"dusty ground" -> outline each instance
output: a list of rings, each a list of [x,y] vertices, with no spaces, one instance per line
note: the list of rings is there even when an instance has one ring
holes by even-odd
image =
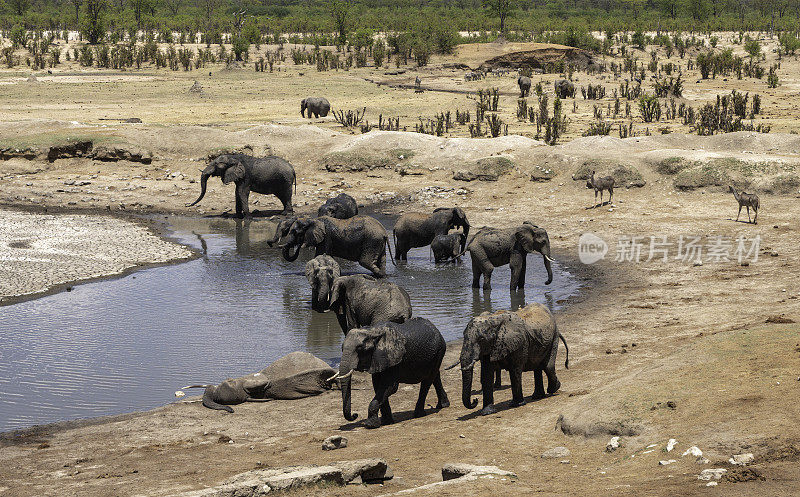
[[[154,164],[102,163],[80,158],[54,161],[14,159],[0,164],[0,204],[30,209],[219,214],[232,209],[232,190],[212,181],[206,199],[194,209],[183,207],[197,195],[197,161],[215,148],[251,146],[262,153],[268,148],[292,161],[298,172],[297,210],[311,213],[323,198],[341,190],[384,211],[431,210],[434,206],[458,204],[466,210],[473,225],[508,226],[529,219],[548,229],[556,258],[593,284],[556,318],[570,345],[570,370],[558,369],[563,388],[559,395],[508,410],[509,389],[499,392],[500,413],[483,419],[461,406],[458,369],[445,372],[444,382],[453,406],[418,420],[409,419],[415,388],[403,388],[392,399],[399,423],[372,431],[344,422],[337,392],[299,401],[238,406],[232,416],[210,411],[195,403],[170,405],[158,410],[86,423],[74,422],[0,434],[0,495],[163,495],[217,484],[234,474],[260,466],[282,466],[371,457],[385,457],[397,477],[382,487],[323,488],[302,495],[380,495],[439,480],[443,462],[493,464],[518,474],[516,481],[486,480],[436,491],[437,495],[489,494],[690,495],[795,495],[798,487],[800,354],[797,320],[800,315],[796,186],[780,194],[765,193],[779,176],[792,173],[799,159],[800,138],[787,134],[738,134],[701,138],[675,134],[630,139],[582,138],[557,147],[542,146],[526,137],[456,141],[402,133],[349,134],[326,121],[320,126],[299,126],[293,102],[300,93],[319,90],[318,79],[298,80],[272,101],[268,88],[259,90],[269,115],[260,117],[253,106],[233,106],[234,101],[260,82],[234,72],[209,82],[213,97],[191,104],[182,92],[191,81],[174,74],[162,82],[164,93],[135,103],[120,90],[138,91],[133,83],[98,83],[88,91],[39,83],[40,99],[16,106],[0,106],[0,135],[5,140],[42,146],[74,135],[147,148],[155,154]],[[758,260],[742,267],[736,260],[695,265],[671,258],[638,263],[613,261],[622,236],[663,236],[676,244],[680,235],[761,238]],[[722,183],[685,191],[675,188],[677,175],[663,165],[675,163],[681,157],[693,168],[708,167],[760,189],[762,208],[757,226],[734,221],[737,205]],[[570,176],[588,167],[610,172],[620,164],[637,171],[646,182],[644,188],[616,188],[615,204],[592,209],[592,192]],[[332,88],[351,88],[351,102],[373,92],[385,92],[387,105],[408,109],[414,93],[371,85],[355,86],[352,74],[334,74]],[[567,435],[555,425],[561,413],[570,424],[584,429],[604,421],[640,434],[624,437],[624,446],[612,454],[604,451],[612,430],[604,429],[596,436]],[[496,182],[453,182],[453,171],[478,169],[477,160],[500,154],[513,164]],[[593,231],[610,244],[606,260],[587,266],[577,260],[578,238]],[[706,467],[727,467],[733,479],[710,489],[695,476]],[[332,452],[320,451],[321,440],[338,432],[350,438],[349,448]],[[736,470],[725,462],[731,454],[754,452],[752,471]],[[130,117],[134,114],[158,121],[129,125],[99,123],[98,117]],[[251,207],[271,215],[278,205],[275,199],[251,196]],[[71,110],[62,110],[53,101],[65,91],[83,95]],[[555,445],[570,448],[569,463],[539,457]],[[353,398],[354,409],[364,415],[370,393],[365,382]],[[711,462],[702,466],[682,454],[691,444],[700,447]],[[669,438],[679,441],[674,453],[663,452]],[[453,343],[444,362],[451,363],[459,351]],[[363,164],[355,173],[334,166]],[[532,391],[532,378],[524,376],[525,392]],[[531,175],[553,177],[548,181],[529,181]],[[231,82],[241,83],[227,97]],[[659,467],[659,459],[678,462]],[[64,185],[79,179],[88,185]],[[221,434],[234,443],[218,443]]]

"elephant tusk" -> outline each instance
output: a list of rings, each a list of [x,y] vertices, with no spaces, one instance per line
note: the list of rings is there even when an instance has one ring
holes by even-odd
[[[330,383],[339,378],[339,374],[338,372],[331,377],[326,380],[326,383]]]
[[[346,375],[339,376],[338,379],[346,379],[352,376],[354,370],[351,369]]]
[[[470,366],[464,367],[462,366],[461,370],[463,371],[467,371],[473,369],[477,361],[473,361],[468,365]]]
[[[543,254],[543,257],[550,262],[556,262],[556,261],[548,256]]]

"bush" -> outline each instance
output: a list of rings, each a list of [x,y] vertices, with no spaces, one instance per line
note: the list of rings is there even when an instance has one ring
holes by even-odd
[[[639,105],[640,112],[643,119],[646,123],[657,121],[661,118],[661,107],[657,95],[645,95],[641,97],[640,96]]]
[[[243,36],[233,36],[231,40],[232,46],[232,50],[234,54],[236,61],[247,61],[250,42]]]
[[[385,58],[386,50],[385,43],[381,40],[375,40],[372,50],[374,63],[376,67],[380,67],[382,65]]]
[[[710,164],[703,164],[681,171],[675,178],[674,185],[677,189],[684,190],[692,190],[698,188],[713,186],[724,186],[730,184],[731,179],[725,171]]]

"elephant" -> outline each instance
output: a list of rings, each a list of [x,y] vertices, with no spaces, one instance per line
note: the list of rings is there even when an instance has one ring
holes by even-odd
[[[326,254],[357,262],[380,278],[385,277],[386,251],[391,251],[386,230],[378,220],[369,216],[359,215],[348,219],[338,219],[327,216],[309,219],[299,219],[294,222],[285,238],[285,243],[281,246],[284,259],[291,262],[297,259],[301,246],[315,247],[315,256]]]
[[[521,226],[503,229],[491,228],[482,228],[469,243],[467,249],[471,254],[473,275],[472,288],[478,288],[481,275],[484,277],[483,290],[491,290],[491,275],[495,267],[510,264],[511,268],[511,277],[510,288],[512,292],[518,289],[523,289],[525,284],[526,260],[527,254],[534,251],[542,254],[548,277],[545,284],[549,285],[553,278],[550,253],[550,243],[548,235],[545,229],[526,221]]]
[[[230,413],[235,411],[229,406],[249,402],[264,402],[281,399],[292,400],[317,395],[331,388],[331,382],[327,381],[336,372],[326,362],[306,352],[297,351],[280,358],[259,372],[237,378],[227,380],[218,385],[190,385],[182,388],[205,388],[202,403],[207,408],[226,411]]]
[[[563,99],[567,98],[571,98],[575,96],[575,87],[573,83],[565,79],[561,79],[554,82],[554,87],[555,93],[557,97]]]
[[[466,243],[467,236],[462,232],[457,232],[444,235],[440,234],[435,237],[431,243],[430,248],[436,263],[454,261],[459,260],[463,252],[463,247]]]
[[[319,255],[307,262],[305,268],[305,275],[312,289],[312,309],[317,312],[326,312],[330,307],[329,300],[334,280],[341,276],[340,266],[330,255]]]
[[[464,241],[469,233],[470,225],[465,213],[459,206],[450,208],[436,208],[431,215],[419,213],[412,213],[404,214],[397,219],[393,231],[395,242],[395,257],[399,260],[403,259],[407,260],[407,253],[411,248],[428,246],[432,242],[435,236],[440,234],[445,235],[449,233],[450,229],[461,227],[465,236]],[[461,251],[465,248],[462,242]]]
[[[530,93],[531,84],[531,80],[529,77],[520,75],[518,78],[517,82],[520,89],[521,94],[520,98],[526,98]]]
[[[328,216],[340,219],[347,219],[357,215],[358,213],[358,207],[354,198],[345,193],[340,193],[337,197],[327,199],[325,203],[318,208],[318,217]]]
[[[462,402],[467,409],[474,409],[479,401],[472,399],[473,368],[476,362],[481,362],[481,385],[483,397],[482,415],[495,413],[493,394],[494,390],[493,380],[494,372],[503,369],[510,371],[513,407],[525,404],[522,389],[521,377],[523,371],[534,371],[535,386],[532,399],[545,397],[542,375],[543,369],[548,379],[547,394],[553,394],[561,387],[555,369],[559,338],[563,342],[566,350],[565,369],[569,366],[569,351],[565,338],[558,332],[554,317],[544,305],[533,303],[514,312],[504,311],[478,316],[472,319],[465,328],[460,360],[462,375]]]
[[[288,234],[291,227],[298,218],[299,217],[293,216],[291,217],[285,218],[278,222],[276,226],[274,235],[271,239],[267,241],[268,245],[272,247]]]
[[[430,386],[434,385],[438,398],[437,409],[449,407],[449,400],[441,382],[440,367],[446,351],[446,344],[439,330],[428,320],[416,317],[401,324],[388,322],[365,328],[355,328],[346,335],[342,347],[342,358],[339,371],[331,380],[338,380],[341,388],[344,418],[351,422],[358,418],[358,413],[351,413],[351,379],[354,371],[365,371],[371,374],[375,395],[369,405],[367,418],[364,423],[367,428],[374,428],[394,422],[388,398],[397,391],[399,383],[420,384],[420,390],[414,413],[415,417],[425,416],[425,402]],[[379,410],[382,416],[378,420]]]
[[[187,207],[194,206],[202,200],[205,194],[209,177],[218,175],[226,185],[233,181],[236,185],[235,200],[237,218],[249,216],[249,195],[251,191],[258,193],[276,195],[283,205],[283,215],[293,213],[292,200],[292,186],[296,187],[296,175],[293,166],[285,159],[275,156],[269,156],[262,158],[257,158],[244,154],[223,154],[212,160],[208,166],[201,171],[201,193],[197,199]]]
[[[378,280],[368,275],[351,275],[335,278],[330,291],[329,306],[336,314],[343,332],[347,334],[351,329],[369,326],[382,322],[389,322],[402,323],[410,319],[412,315],[412,309],[409,295],[403,288],[384,279]]]
[[[317,118],[327,116],[331,108],[329,101],[323,97],[306,97],[301,102],[301,116],[306,117],[304,112],[308,111],[308,118],[314,117]]]

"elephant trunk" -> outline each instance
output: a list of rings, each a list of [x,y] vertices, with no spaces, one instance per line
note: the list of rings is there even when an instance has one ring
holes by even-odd
[[[462,225],[463,229],[463,236],[461,239],[461,253],[465,252],[467,239],[469,234],[470,229],[470,225],[469,223],[465,221],[466,222]]]
[[[468,409],[474,409],[478,404],[478,399],[472,400],[472,387],[474,364],[474,362],[466,368],[462,367],[462,399],[464,406]]]
[[[342,395],[342,401],[343,415],[347,421],[351,422],[356,420],[359,414],[355,413],[351,413],[351,391],[352,369],[349,374],[339,378]]]
[[[330,292],[330,286],[326,283],[321,282],[318,287],[312,288],[312,310],[322,313],[327,311],[329,309],[329,305],[328,301]]]
[[[542,252],[544,265],[547,272],[548,277],[545,283],[547,286],[552,282],[553,278],[553,274],[550,255],[549,244],[542,249]]]
[[[290,262],[294,262],[298,258],[301,246],[300,244],[294,244],[286,243],[282,248],[282,254],[284,259]],[[292,254],[292,247],[294,247],[294,251]]]
[[[206,192],[207,188],[207,182],[212,173],[208,173],[210,172],[203,171],[201,175],[200,184],[201,182],[201,191],[199,196],[193,203],[187,204],[187,208],[193,206],[200,202],[203,198]]]

